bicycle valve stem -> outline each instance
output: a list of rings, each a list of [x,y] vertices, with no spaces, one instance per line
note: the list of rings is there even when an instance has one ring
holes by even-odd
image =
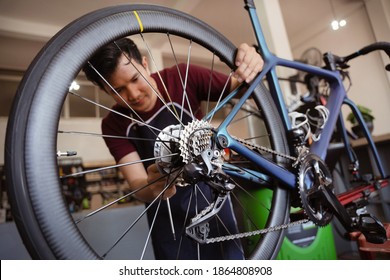
[[[65,152],[57,151],[57,157],[69,156],[73,156],[77,155],[77,152],[75,151],[67,151]]]

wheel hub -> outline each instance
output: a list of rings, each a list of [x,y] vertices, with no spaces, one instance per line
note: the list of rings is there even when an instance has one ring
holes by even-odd
[[[161,172],[166,174],[172,172],[172,170],[182,165],[183,164],[182,159],[180,156],[179,144],[179,140],[180,126],[176,125],[170,125],[163,129],[159,134],[156,139],[154,147],[154,155],[157,159],[156,158],[156,163]]]

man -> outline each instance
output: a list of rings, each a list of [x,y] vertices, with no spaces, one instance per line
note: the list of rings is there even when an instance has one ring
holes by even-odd
[[[163,129],[179,122],[172,112],[183,112],[182,125],[191,122],[193,116],[200,119],[203,115],[200,109],[200,102],[207,99],[209,90],[210,70],[191,65],[188,69],[185,64],[162,70],[159,74],[150,72],[147,58],[142,56],[134,43],[128,38],[118,40],[104,47],[95,54],[84,68],[87,78],[92,81],[111,96],[118,103],[112,108],[119,113],[110,112],[104,119],[102,123],[102,131],[104,135],[127,136],[132,139],[145,138],[156,140],[159,132],[153,128]],[[200,255],[195,241],[182,235],[187,213],[188,203],[193,204],[190,187],[178,188],[173,184],[163,192],[162,196],[165,200],[169,199],[170,209],[168,209],[168,203],[154,204],[148,212],[149,223],[151,224],[158,207],[158,216],[153,226],[152,237],[155,255],[157,259],[195,259],[199,257],[205,259],[239,259],[243,257],[241,246],[233,241],[224,243],[222,247],[218,244],[206,245],[201,246]],[[213,73],[210,95],[212,100],[217,100],[227,84],[226,93],[234,89],[242,82],[251,82],[258,73],[262,70],[263,60],[253,47],[243,44],[238,48],[235,63],[237,68],[231,78],[218,73]],[[160,195],[167,184],[166,178],[161,179],[161,171],[155,163],[150,161],[119,167],[132,191],[149,184],[149,186],[136,193],[136,198],[149,204]],[[107,138],[104,139],[111,153],[119,164],[130,162],[135,162],[153,157],[154,142],[149,141],[129,140],[121,138]],[[198,184],[203,196],[199,195],[197,202],[203,205],[198,209],[191,205],[191,217],[208,205],[208,201],[212,200],[214,194],[206,184]],[[222,217],[224,230],[231,232],[236,232],[235,219],[229,204],[226,204],[218,215]],[[188,70],[189,73],[185,91],[191,105],[185,102],[182,109],[183,87],[182,80]],[[210,222],[210,231],[220,231],[219,226]],[[133,119],[148,123],[143,125],[122,116],[129,116]],[[173,232],[180,233],[178,238],[171,237]],[[176,230],[171,230],[171,223]]]

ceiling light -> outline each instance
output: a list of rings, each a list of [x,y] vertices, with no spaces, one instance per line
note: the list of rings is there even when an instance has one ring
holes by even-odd
[[[339,20],[341,21],[336,20],[335,10],[333,5],[332,0],[329,0],[330,5],[334,20],[331,22],[331,26],[333,30],[337,30],[341,27],[344,27],[346,24],[346,20],[344,19]]]
[[[339,23],[340,27],[344,27],[346,24],[347,23],[346,20],[342,19],[344,20],[340,20]]]
[[[333,30],[338,30],[339,28],[339,22],[337,20],[333,20],[331,23],[331,25]]]

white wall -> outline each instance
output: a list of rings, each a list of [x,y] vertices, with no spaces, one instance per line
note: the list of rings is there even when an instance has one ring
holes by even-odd
[[[82,157],[84,163],[100,162],[103,164],[107,162],[113,162],[113,159],[106,146],[102,137],[78,134],[61,134],[58,135],[58,140],[57,149],[61,151],[77,151],[77,156]],[[101,134],[101,118],[73,118],[71,119],[62,119],[60,122],[59,129],[65,131],[73,131],[87,133]]]

